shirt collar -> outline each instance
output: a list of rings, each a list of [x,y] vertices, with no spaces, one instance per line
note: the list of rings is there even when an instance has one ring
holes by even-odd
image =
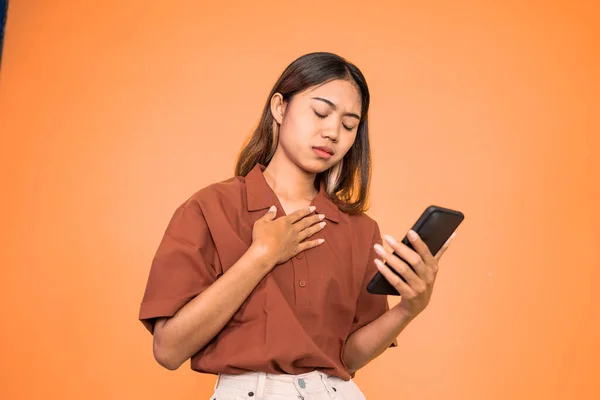
[[[267,209],[273,205],[276,205],[278,209],[278,215],[283,215],[283,210],[277,197],[265,179],[263,173],[266,167],[261,164],[257,163],[255,167],[249,172],[245,178],[246,193],[247,199],[247,207],[248,211],[254,211]],[[310,204],[316,207],[315,213],[320,213],[324,214],[326,219],[338,223],[340,216],[340,210],[329,198],[326,192],[324,183],[322,181],[318,194]]]

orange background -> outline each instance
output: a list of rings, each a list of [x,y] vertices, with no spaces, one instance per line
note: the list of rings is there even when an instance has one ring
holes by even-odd
[[[286,65],[303,53],[321,50],[337,52],[362,67],[372,90],[371,126],[374,162],[371,215],[379,221],[383,232],[402,236],[426,206],[432,203],[463,210],[467,218],[442,264],[433,298],[427,310],[400,335],[398,348],[390,350],[358,373],[356,380],[369,399],[600,399],[599,193],[599,86],[598,9],[589,2],[509,2],[491,6],[478,2],[266,2],[229,3],[118,1],[11,1],[0,82],[1,182],[1,250],[0,399],[208,399],[215,379],[189,371],[189,363],[175,372],[164,370],[152,359],[151,336],[136,319],[152,256],[175,207],[198,188],[233,175],[234,159],[245,137],[255,126],[271,86]]]

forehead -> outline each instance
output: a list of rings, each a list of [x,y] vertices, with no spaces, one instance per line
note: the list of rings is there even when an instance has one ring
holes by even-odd
[[[318,97],[326,99],[334,103],[339,108],[347,112],[353,112],[360,115],[361,107],[361,98],[359,89],[354,82],[340,79],[336,79],[314,87],[307,90],[300,95],[309,100],[314,97]]]

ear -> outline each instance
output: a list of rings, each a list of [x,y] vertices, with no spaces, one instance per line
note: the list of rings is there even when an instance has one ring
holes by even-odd
[[[270,102],[271,112],[275,121],[281,126],[285,112],[286,104],[283,97],[280,93],[275,93],[272,97]]]

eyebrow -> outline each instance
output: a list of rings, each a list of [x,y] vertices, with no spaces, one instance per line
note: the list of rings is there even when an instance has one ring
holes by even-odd
[[[327,99],[319,97],[314,97],[311,99],[318,100],[324,102],[334,109],[335,111],[337,108],[337,107],[334,103]],[[360,120],[360,116],[354,113],[346,113],[343,115],[353,117],[359,120]]]

